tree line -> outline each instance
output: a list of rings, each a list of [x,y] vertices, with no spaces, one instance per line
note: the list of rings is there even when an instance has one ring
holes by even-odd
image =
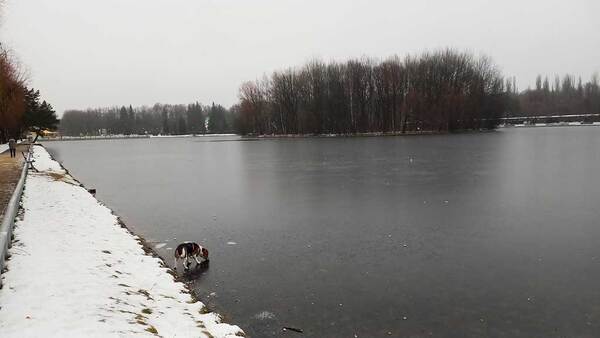
[[[136,107],[129,106],[100,108],[95,108],[84,110],[69,110],[64,113],[59,128],[62,135],[71,136],[93,136],[106,134],[110,135],[153,134],[172,135],[218,133],[225,133],[234,132],[234,123],[231,111],[220,105],[203,105],[198,102],[186,105],[156,104],[150,107],[146,106]]]
[[[52,129],[56,128],[58,121],[54,110],[50,104],[45,101],[41,101],[40,92],[27,86],[27,79],[24,72],[20,69],[19,64],[9,50],[3,46],[0,41],[0,144],[5,143],[11,138],[17,139],[23,136],[26,131],[32,131],[40,135],[47,129]],[[0,1],[0,11],[2,9],[4,1]]]
[[[41,100],[39,91],[32,88],[28,88],[25,76],[19,70],[17,64],[11,56],[9,52],[0,46],[0,143],[5,143],[11,138],[17,139],[22,137],[25,131],[32,131],[40,135],[47,129],[55,129],[59,121],[51,104]]]
[[[600,114],[600,83],[598,74],[594,74],[588,82],[583,83],[580,77],[576,80],[574,76],[568,74],[563,77],[555,76],[551,82],[547,76],[543,78],[540,74],[536,79],[535,88],[530,88],[526,90],[518,95],[519,107],[519,111],[513,115],[528,116],[569,115],[576,114]]]
[[[449,49],[402,58],[395,56],[381,62],[369,58],[353,59],[343,63],[314,61],[299,68],[291,68],[273,73],[270,77],[243,84],[240,89],[240,103],[232,108],[236,111],[238,131],[243,134],[316,134],[329,133],[344,134],[374,132],[414,132],[427,131],[444,132],[475,129],[492,129],[498,124],[497,119],[505,113],[508,101],[505,81],[498,69],[488,57],[475,57],[471,54]]]
[[[258,80],[243,83],[240,88],[238,103],[229,108],[214,104],[207,106],[196,103],[185,105],[171,105],[157,104],[151,107],[118,107],[68,111],[64,113],[60,128],[63,135],[138,134],[172,134],[235,133],[248,135],[321,134],[350,134],[376,132],[392,133],[447,132],[463,130],[493,129],[497,126],[501,117],[600,113],[600,93],[597,74],[589,82],[575,81],[574,76],[555,77],[552,85],[548,79],[538,76],[535,88],[519,91],[515,77],[505,78],[488,56],[477,57],[469,53],[447,49],[401,58],[396,55],[382,61],[369,58],[352,59],[345,62],[324,62],[316,60],[299,67],[277,71]]]
[[[16,137],[18,132],[21,128],[22,121],[22,117],[25,111],[25,92],[26,92],[24,76],[19,71],[8,52],[3,47],[0,51],[0,143],[5,143],[10,137]]]

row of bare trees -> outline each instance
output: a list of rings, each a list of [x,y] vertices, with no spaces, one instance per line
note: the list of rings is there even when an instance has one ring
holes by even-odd
[[[590,81],[583,83],[581,77],[576,81],[574,76],[570,75],[566,75],[563,77],[555,76],[553,81],[549,81],[548,77],[542,78],[541,76],[537,76],[535,88],[526,90],[519,95],[520,111],[514,115],[530,116],[566,115],[575,114],[600,114],[600,80],[597,73],[592,76]]]
[[[105,134],[112,135],[122,134],[126,135],[135,134],[156,134],[176,135],[232,132],[233,121],[230,112],[222,106],[213,104],[209,106],[197,103],[182,105],[156,104],[150,107],[145,106],[139,107],[120,107],[98,108],[83,110],[67,110],[63,115],[59,129],[62,135],[73,136],[93,136]]]
[[[25,131],[32,131],[40,135],[47,129],[54,129],[59,122],[54,111],[51,105],[45,101],[40,102],[40,95],[39,91],[27,87],[26,77],[20,68],[19,64],[7,48],[0,41],[0,144],[6,142],[11,138],[20,138],[24,135]],[[0,0],[0,16],[4,5],[4,1]]]
[[[395,56],[383,61],[366,58],[326,63],[319,61],[310,62],[299,68],[290,68],[242,85],[239,92],[239,103],[228,109],[218,105],[204,106],[197,103],[189,105],[157,105],[150,107],[122,107],[67,111],[62,118],[61,129],[64,135],[133,134],[189,134],[233,132],[258,135],[291,134],[350,134],[375,132],[396,133],[444,132],[495,128],[500,117],[536,115],[554,115],[600,113],[600,92],[597,75],[588,82],[576,81],[573,76],[557,77],[551,85],[547,79],[538,78],[535,89],[518,92],[516,77],[505,79],[488,57],[476,57],[468,53],[448,49],[402,58]]]
[[[504,113],[507,102],[504,80],[497,69],[487,57],[476,58],[472,55],[448,49],[431,53],[424,53],[416,57],[409,56],[401,60],[397,55],[382,62],[367,58],[351,60],[346,63],[313,61],[300,68],[274,72],[271,77],[243,84],[240,89],[240,103],[232,108],[237,115],[237,126],[241,134],[301,134],[387,132],[410,132],[429,131],[442,132],[473,129],[494,128],[498,118]]]
[[[17,64],[7,51],[0,46],[0,144],[6,142],[11,138],[17,139],[23,137],[26,131],[32,131],[41,136],[47,129],[55,129],[59,121],[56,116],[55,112],[51,105],[45,101],[41,101],[39,91],[26,86],[25,76],[19,70]]]
[[[8,51],[0,46],[0,143],[4,143],[10,138],[17,138],[20,134],[23,122],[23,115],[25,114],[26,106],[25,98],[27,90],[25,84],[25,78],[18,68],[16,63]]]

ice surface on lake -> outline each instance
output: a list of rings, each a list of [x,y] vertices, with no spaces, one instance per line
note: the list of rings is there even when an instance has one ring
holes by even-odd
[[[267,311],[263,311],[253,316],[257,319],[262,320],[273,319],[275,318],[275,314],[271,312]]]

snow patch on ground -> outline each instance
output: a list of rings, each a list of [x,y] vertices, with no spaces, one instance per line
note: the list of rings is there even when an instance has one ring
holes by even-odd
[[[2,153],[7,150],[8,150],[8,144],[0,144],[0,153]]]
[[[159,259],[145,254],[141,246],[130,233],[119,225],[117,218],[65,172],[57,162],[53,161],[43,147],[35,146],[34,151],[35,164],[40,173],[29,172],[22,200],[24,215],[15,226],[15,242],[9,252],[12,256],[8,264],[8,271],[2,275],[4,286],[0,291],[0,330],[2,337],[113,337],[117,336],[208,337],[233,337],[244,333],[238,326],[221,323],[218,313],[205,313],[205,306],[200,302],[194,302],[182,283],[176,282]]]
[[[32,157],[34,161],[34,167],[41,172],[51,173],[58,174],[66,174],[66,172],[61,166],[58,162],[54,161],[46,150],[42,147],[38,146],[34,146],[34,151]]]

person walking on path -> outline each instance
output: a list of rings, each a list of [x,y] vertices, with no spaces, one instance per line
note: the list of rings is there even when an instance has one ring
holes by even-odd
[[[16,157],[16,143],[15,139],[11,138],[8,143],[10,152],[10,157],[12,158]]]

